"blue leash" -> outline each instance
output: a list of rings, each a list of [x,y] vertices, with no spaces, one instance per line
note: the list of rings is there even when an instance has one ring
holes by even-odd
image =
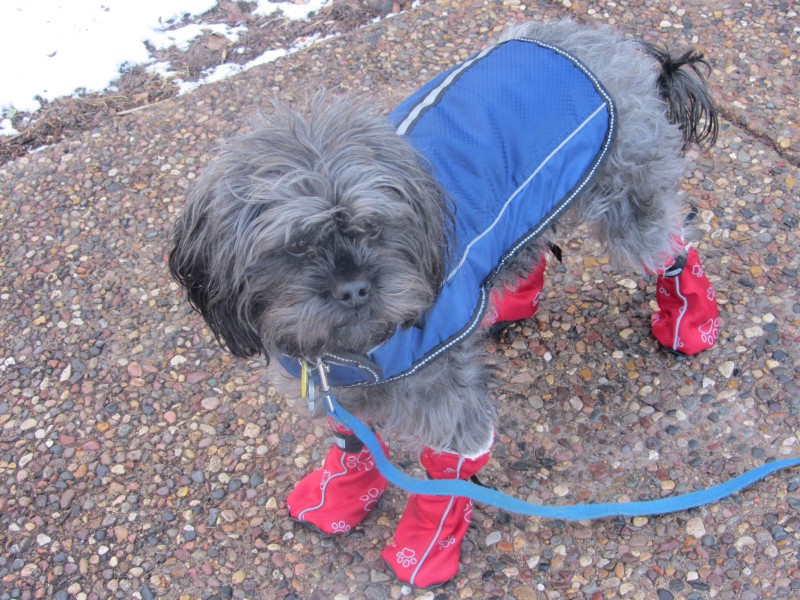
[[[775,472],[800,465],[800,458],[773,461],[751,470],[735,478],[721,484],[695,492],[651,501],[554,506],[538,505],[526,502],[493,489],[462,480],[422,480],[411,477],[396,468],[388,459],[372,430],[339,405],[327,384],[324,366],[319,371],[321,382],[321,392],[328,414],[352,430],[355,434],[369,449],[381,474],[391,483],[413,494],[465,497],[481,503],[495,506],[509,512],[530,516],[571,521],[577,521],[619,516],[649,516],[681,511],[712,503],[736,493]]]

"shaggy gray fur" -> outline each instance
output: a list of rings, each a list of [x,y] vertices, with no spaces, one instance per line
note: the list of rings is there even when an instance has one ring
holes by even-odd
[[[276,103],[274,114],[261,118],[252,132],[228,141],[189,195],[187,208],[176,226],[169,268],[222,343],[238,356],[287,354],[311,359],[329,351],[365,352],[387,338],[399,326],[413,326],[432,304],[443,281],[452,222],[442,191],[407,142],[395,133],[386,120],[360,101],[316,99],[307,118]],[[596,74],[613,97],[619,116],[619,130],[610,157],[567,218],[569,227],[586,224],[615,264],[636,270],[655,272],[676,252],[685,212],[678,191],[684,168],[681,150],[687,142],[696,141],[698,128],[685,128],[664,100],[663,81],[668,69],[642,43],[625,39],[607,29],[592,29],[567,21],[548,25],[527,24],[511,29],[504,39],[525,36],[559,46],[579,58]],[[490,373],[483,356],[483,338],[476,334],[412,377],[376,386],[338,390],[337,397],[347,409],[391,435],[411,443],[473,456],[489,448],[497,414],[486,385]],[[545,239],[539,239],[509,267],[511,275],[526,272],[540,257]],[[690,73],[690,92],[708,100],[700,79]],[[716,122],[711,109],[700,117]],[[495,282],[501,286],[512,279],[510,275]]]

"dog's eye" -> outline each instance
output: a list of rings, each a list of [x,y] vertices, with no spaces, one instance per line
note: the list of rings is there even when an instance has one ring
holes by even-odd
[[[305,255],[309,249],[309,245],[306,239],[302,238],[296,238],[291,240],[287,246],[287,250],[291,255],[300,257]]]

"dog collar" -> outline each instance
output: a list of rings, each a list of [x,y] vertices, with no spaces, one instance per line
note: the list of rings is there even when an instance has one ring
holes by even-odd
[[[492,281],[506,263],[554,222],[588,185],[606,156],[616,131],[616,112],[611,98],[593,74],[580,61],[563,50],[531,39],[515,39],[495,45],[431,80],[388,115],[394,126],[422,155],[455,208],[456,224],[449,274],[436,301],[420,326],[397,331],[390,339],[366,355],[330,354],[320,357],[332,388],[378,384],[416,373],[475,331],[480,325],[487,307]],[[301,360],[283,357],[279,360],[290,373],[301,375]]]

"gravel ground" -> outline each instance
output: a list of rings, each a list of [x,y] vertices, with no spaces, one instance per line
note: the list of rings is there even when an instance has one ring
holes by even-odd
[[[244,126],[248,116],[274,96],[302,105],[320,87],[369,92],[388,107],[441,69],[467,57],[511,20],[571,15],[583,21],[609,23],[649,38],[699,46],[712,58],[712,86],[725,117],[716,149],[696,156],[685,189],[699,207],[705,237],[699,246],[719,295],[723,325],[718,346],[694,359],[678,358],[658,348],[648,333],[654,286],[611,271],[582,239],[565,240],[565,263],[548,267],[546,297],[537,316],[486,347],[500,365],[502,422],[492,461],[482,475],[487,482],[534,501],[560,504],[664,497],[719,482],[772,459],[797,456],[800,301],[798,297],[798,17],[783,0],[754,3],[644,0],[583,2],[425,1],[411,11],[349,33],[277,62],[113,121],[0,167],[0,300],[0,372],[0,598],[491,598],[759,599],[800,597],[800,472],[787,470],[713,506],[661,517],[571,523],[523,518],[478,505],[457,578],[433,592],[398,585],[379,557],[404,504],[405,494],[392,488],[367,524],[343,539],[329,539],[295,526],[287,517],[284,499],[294,482],[319,462],[329,443],[324,425],[285,408],[258,361],[235,361],[221,351],[168,278],[163,257],[169,225],[216,142]],[[411,457],[400,454],[400,462],[419,475]]]

